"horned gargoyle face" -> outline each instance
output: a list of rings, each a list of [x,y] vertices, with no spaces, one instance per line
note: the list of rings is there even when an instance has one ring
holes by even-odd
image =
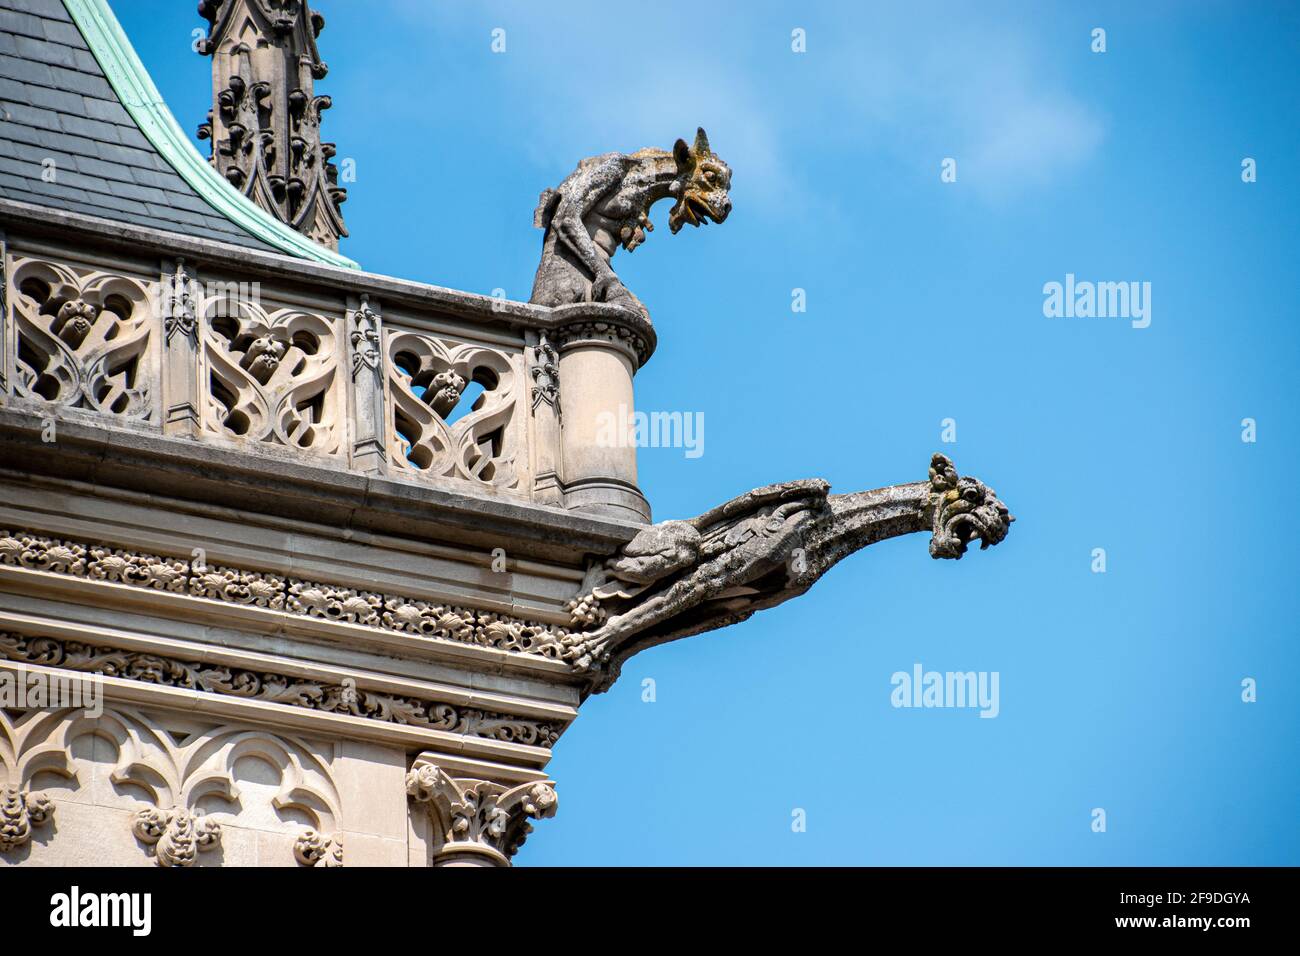
[[[700,127],[693,145],[688,147],[683,139],[677,139],[673,152],[677,166],[678,176],[672,187],[677,200],[670,213],[669,222],[671,233],[677,233],[684,224],[698,226],[711,220],[718,223],[724,222],[731,210],[731,203],[728,192],[731,182],[731,171],[728,165],[711,151],[705,131]]]
[[[935,496],[932,539],[929,546],[932,557],[960,559],[972,541],[979,539],[981,550],[997,544],[1005,538],[1014,519],[994,491],[975,478],[958,476],[951,462],[943,456],[935,455],[930,470],[932,492]]]

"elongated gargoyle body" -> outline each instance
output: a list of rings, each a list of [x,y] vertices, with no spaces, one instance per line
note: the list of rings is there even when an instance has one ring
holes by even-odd
[[[632,309],[649,318],[647,310],[617,277],[610,263],[619,246],[631,252],[654,230],[649,218],[650,208],[661,199],[676,199],[668,221],[673,234],[683,226],[725,221],[730,211],[731,168],[711,151],[704,129],[700,129],[692,146],[679,138],[672,151],[647,148],[631,154],[609,153],[583,160],[557,188],[542,192],[533,222],[546,232],[530,302],[553,307],[581,302],[606,302]]]
[[[830,495],[828,483],[814,478],[769,486],[749,492],[691,520],[663,522],[643,530],[616,555],[591,566],[579,595],[570,604],[573,632],[565,655],[579,671],[591,673],[594,691],[609,689],[627,658],[648,647],[729,625],[803,593],[840,559],[875,542],[903,534],[931,531],[930,552],[934,558],[960,558],[976,538],[984,549],[1003,541],[1014,518],[993,491],[975,478],[959,477],[950,459],[936,454],[932,460],[928,480],[845,495]]]

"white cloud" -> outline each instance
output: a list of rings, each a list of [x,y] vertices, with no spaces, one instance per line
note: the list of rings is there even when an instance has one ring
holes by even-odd
[[[580,156],[652,145],[665,148],[703,124],[720,154],[736,167],[737,189],[754,202],[821,204],[801,180],[813,134],[790,135],[791,128],[808,130],[839,151],[892,155],[898,162],[932,164],[936,178],[942,157],[958,158],[959,180],[985,199],[1001,200],[1058,180],[1061,173],[1088,160],[1105,138],[1105,120],[1079,95],[1062,88],[1066,39],[1041,20],[1032,38],[1017,21],[994,21],[977,7],[844,5],[807,13],[808,53],[791,54],[786,13],[756,4],[711,14],[719,20],[711,25],[697,4],[620,5],[583,0],[555,8],[527,3],[449,4],[415,0],[391,0],[395,13],[426,28],[432,46],[481,42],[486,55],[489,31],[499,25],[508,31],[510,61],[502,72],[515,109],[537,113],[524,149],[530,161],[556,175],[566,174]],[[1086,50],[1087,35],[1076,40]]]

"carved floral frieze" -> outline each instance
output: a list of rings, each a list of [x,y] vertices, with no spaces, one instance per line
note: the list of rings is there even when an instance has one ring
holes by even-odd
[[[304,708],[324,713],[344,714],[382,722],[550,748],[558,738],[560,729],[552,724],[536,720],[358,688],[350,679],[337,683],[160,656],[45,637],[31,637],[0,631],[0,659],[46,666],[169,687]]]
[[[244,605],[508,651],[561,659],[568,630],[488,611],[302,580],[269,572],[250,571],[98,545],[90,545],[37,534],[0,530],[0,564],[65,575],[191,595],[197,598]]]

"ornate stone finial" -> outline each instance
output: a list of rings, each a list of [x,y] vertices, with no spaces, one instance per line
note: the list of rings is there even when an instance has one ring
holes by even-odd
[[[569,603],[573,632],[566,639],[565,657],[578,671],[592,674],[592,690],[603,691],[613,684],[624,661],[645,648],[743,621],[756,612],[802,594],[839,560],[875,542],[903,534],[931,531],[930,554],[937,558],[959,558],[977,537],[984,548],[1002,541],[1014,519],[993,491],[976,479],[959,476],[950,459],[936,454],[931,461],[929,480],[846,495],[830,495],[828,483],[813,478],[759,488],[687,521],[667,521],[640,531],[618,554],[592,563],[579,592]]]
[[[441,830],[442,846],[438,849],[435,863],[477,859],[490,865],[506,865],[532,831],[531,820],[553,817],[558,809],[558,798],[552,781],[536,781],[511,788],[495,782],[472,779],[454,779],[433,763],[417,761],[415,767],[406,775],[407,795],[417,802],[427,804],[432,817]]]
[[[264,210],[326,247],[337,251],[340,236],[348,236],[340,208],[347,194],[338,184],[338,168],[331,162],[336,146],[321,141],[321,116],[331,105],[330,97],[314,95],[314,82],[328,73],[315,44],[325,21],[301,0],[201,0],[198,11],[210,23],[208,36],[197,45],[198,52],[212,57],[214,105],[198,136],[212,140],[212,164],[233,185]]]
[[[533,224],[546,232],[530,302],[555,307],[582,302],[606,302],[636,311],[648,319],[648,311],[618,278],[609,263],[620,245],[631,253],[653,228],[648,216],[651,207],[661,199],[675,198],[668,225],[674,234],[685,224],[697,226],[711,221],[722,223],[730,212],[731,168],[711,150],[706,133],[700,128],[692,146],[678,138],[672,151],[647,148],[629,155],[612,153],[586,159],[556,188],[542,191]]]

